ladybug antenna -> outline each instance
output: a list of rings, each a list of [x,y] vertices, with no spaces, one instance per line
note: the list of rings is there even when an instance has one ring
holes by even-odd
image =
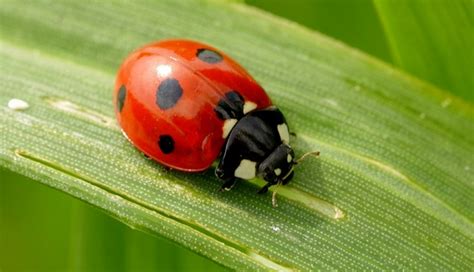
[[[276,196],[277,192],[277,190],[282,183],[280,180],[275,186],[272,194],[272,205],[274,208],[278,207]]]
[[[308,152],[304,154],[298,159],[294,161],[294,164],[297,164],[303,161],[306,157],[310,156],[319,157],[320,153],[319,151],[311,151],[313,152]]]

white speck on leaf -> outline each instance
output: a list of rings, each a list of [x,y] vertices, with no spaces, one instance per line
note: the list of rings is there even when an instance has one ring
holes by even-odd
[[[123,200],[123,198],[121,196],[117,195],[113,194],[115,195],[111,195],[110,198],[111,200],[115,202],[119,202]]]
[[[343,218],[345,215],[343,211],[336,207],[335,208],[335,213],[334,218],[337,219]]]
[[[277,226],[273,226],[271,227],[274,232],[279,232],[280,230],[281,229]]]
[[[28,108],[29,108],[29,104],[25,101],[20,99],[12,98],[14,99],[9,100],[8,104],[8,108],[19,111],[24,110]]]
[[[447,98],[441,102],[441,107],[445,108],[449,106],[452,102],[453,101],[449,98]]]
[[[330,105],[334,107],[338,107],[339,105],[337,101],[333,99],[331,99],[327,98],[329,99],[324,99],[325,102]]]

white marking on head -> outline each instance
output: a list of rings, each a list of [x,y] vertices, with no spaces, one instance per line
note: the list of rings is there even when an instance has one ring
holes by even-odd
[[[14,98],[8,101],[8,108],[12,109],[13,110],[24,110],[28,108],[29,106],[29,104],[25,101],[18,99]]]
[[[256,173],[256,163],[246,159],[243,159],[240,163],[240,164],[237,168],[234,173],[234,176],[239,178],[246,179],[251,179],[255,177]]]
[[[282,142],[288,144],[290,139],[289,134],[288,128],[286,124],[284,123],[279,125],[278,124],[277,128],[280,138]]]
[[[158,65],[156,69],[158,77],[166,77],[171,74],[172,70],[172,67],[170,65],[166,65],[165,64],[161,65]]]
[[[277,169],[274,169],[274,172],[276,176],[280,176],[282,172],[283,171],[279,168],[275,168]]]
[[[250,101],[246,101],[244,104],[243,111],[244,114],[246,114],[251,111],[257,108],[257,104],[254,104],[256,103]]]
[[[291,162],[293,158],[292,158],[291,154],[288,154],[287,157],[287,162],[290,163]]]
[[[235,119],[228,119],[224,121],[223,130],[222,138],[226,139],[228,135],[237,122],[239,120]]]

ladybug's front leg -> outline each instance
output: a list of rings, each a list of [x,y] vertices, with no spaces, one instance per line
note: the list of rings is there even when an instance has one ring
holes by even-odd
[[[268,183],[262,187],[257,193],[259,194],[263,194],[267,193],[270,186],[275,185],[271,183]]]
[[[237,182],[237,179],[235,178],[229,178],[231,179],[227,179],[221,187],[220,191],[229,191],[234,187]]]
[[[225,165],[222,158],[218,166],[215,171],[215,175],[222,181],[224,182],[222,186],[221,187],[220,191],[227,191],[231,190],[236,183],[237,182],[237,178],[232,174],[230,174],[235,172],[235,170],[236,166],[234,166],[235,162],[233,160],[229,160]]]

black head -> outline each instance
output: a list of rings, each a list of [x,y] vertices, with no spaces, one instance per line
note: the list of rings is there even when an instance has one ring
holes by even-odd
[[[273,185],[280,183],[284,185],[288,183],[292,178],[294,173],[293,171],[293,167],[295,163],[294,156],[294,152],[290,146],[286,144],[281,144],[264,160],[259,164],[257,171],[257,175],[262,178],[270,184]]]

